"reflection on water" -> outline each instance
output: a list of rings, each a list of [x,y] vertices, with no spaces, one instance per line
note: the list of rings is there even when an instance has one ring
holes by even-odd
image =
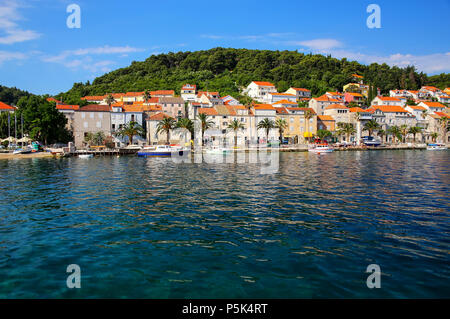
[[[395,297],[448,297],[450,283],[449,254],[449,152],[380,151],[376,152],[337,152],[321,156],[305,153],[281,153],[279,173],[261,176],[259,164],[174,164],[170,159],[125,157],[118,158],[5,160],[0,162],[0,192],[2,196],[0,214],[0,298],[81,298],[85,297],[182,298],[234,298]],[[366,266],[374,262],[382,268],[382,289],[372,290],[366,287]],[[82,275],[82,289],[72,290],[66,288],[66,267],[70,264],[80,264]]]

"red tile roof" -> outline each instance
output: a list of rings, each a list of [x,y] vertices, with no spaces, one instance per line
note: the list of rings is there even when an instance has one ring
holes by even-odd
[[[162,112],[158,112],[160,113],[157,113],[149,117],[149,120],[152,121],[160,121],[164,119],[165,118],[170,118],[172,117]]]
[[[333,104],[331,105],[330,105],[326,107],[325,106],[325,110],[332,109],[347,109],[349,108],[341,104]]]
[[[271,82],[258,81],[254,81],[252,82],[259,86],[263,86],[274,87],[274,84],[270,83]]]
[[[58,103],[56,104],[62,103],[62,102],[52,97],[50,97],[46,99],[48,102],[53,102]]]
[[[270,104],[255,104],[254,107],[254,109],[259,110],[274,110],[277,109]]]
[[[104,94],[103,96],[86,96],[81,98],[81,100],[96,101],[101,101],[105,98]]]
[[[377,109],[385,113],[409,113],[404,108],[400,106],[386,105],[373,105],[372,108]]]
[[[317,116],[318,120],[323,121],[335,121],[333,117],[328,115],[319,115]]]
[[[16,108],[6,104],[0,101],[0,109],[3,110],[9,110],[13,111],[17,109]]]
[[[199,108],[198,111],[199,114],[205,114],[211,116],[218,115],[218,113],[216,109],[214,108]]]
[[[274,105],[282,104],[286,104],[297,105],[297,103],[295,102],[290,101],[285,99],[284,99],[282,100],[281,100],[273,104]]]
[[[427,109],[426,108],[421,106],[415,105],[408,105],[411,109],[423,111]]]
[[[377,96],[380,100],[385,101],[391,101],[400,102],[401,100],[399,98],[395,97],[389,97]]]
[[[151,91],[150,93],[152,96],[157,95],[169,95],[173,96],[174,94],[174,90],[158,90],[156,91]]]
[[[56,106],[56,109],[61,110],[77,110],[81,107],[78,105],[70,105],[60,104]]]
[[[107,105],[90,104],[79,108],[78,111],[79,111],[86,112],[84,111],[93,112],[110,112],[111,110],[109,106]]]
[[[443,112],[436,112],[434,113],[440,117],[443,117],[450,118],[450,115],[447,114]]]
[[[349,108],[349,110],[351,113],[360,112],[360,113],[364,112],[368,112],[368,111],[363,109],[359,107],[351,107],[353,108]]]
[[[342,101],[340,100],[339,100],[331,98],[324,94],[325,95],[323,95],[319,97],[314,98],[312,99],[320,102],[331,102],[338,103]]]
[[[295,91],[299,91],[310,92],[310,90],[303,88],[291,88],[295,90]]]
[[[422,101],[422,103],[423,103],[429,107],[440,108],[445,108],[445,105],[442,104],[438,102],[432,102]]]

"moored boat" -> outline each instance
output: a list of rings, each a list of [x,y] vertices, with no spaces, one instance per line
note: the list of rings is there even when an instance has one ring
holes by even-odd
[[[79,158],[84,159],[93,158],[93,154],[82,154],[78,155]]]
[[[309,148],[308,151],[314,153],[330,153],[334,151],[334,149],[327,144],[315,144],[313,148]]]
[[[213,146],[215,147],[207,148],[205,151],[205,153],[215,155],[222,155],[231,153],[234,151],[231,149],[226,149],[228,148]]]
[[[437,143],[433,143],[435,144],[428,144],[427,149],[428,150],[446,150],[447,148],[445,144]]]
[[[27,154],[32,153],[32,149],[28,148],[20,148],[22,149],[18,149],[14,150],[13,154]]]
[[[162,157],[175,155],[176,156],[182,156],[185,154],[190,153],[190,149],[188,148],[184,148],[178,145],[159,145],[155,146],[148,146],[144,147],[139,151],[137,153],[138,157]]]

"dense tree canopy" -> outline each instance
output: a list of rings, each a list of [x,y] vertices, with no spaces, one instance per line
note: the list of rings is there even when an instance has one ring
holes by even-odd
[[[210,90],[219,91],[222,95],[231,94],[238,98],[242,88],[249,84],[252,80],[271,81],[276,85],[279,91],[285,91],[289,86],[309,88],[314,96],[320,95],[329,90],[341,90],[344,85],[352,81],[351,74],[356,73],[364,76],[365,82],[380,88],[382,93],[387,93],[391,89],[417,89],[426,84],[434,84],[441,88],[450,86],[449,74],[431,77],[423,73],[418,73],[413,66],[403,68],[391,67],[386,64],[373,64],[366,66],[354,61],[349,61],[345,58],[340,60],[329,56],[305,54],[294,51],[277,51],[219,48],[215,48],[205,51],[183,52],[153,55],[142,62],[134,62],[128,67],[113,71],[97,78],[91,83],[75,83],[71,90],[58,96],[66,99],[73,98],[78,98],[85,95],[101,95],[112,92],[139,91],[165,89],[172,89],[178,92],[183,84],[188,83],[197,84],[200,90]]]
[[[14,87],[15,88],[10,88],[0,85],[0,101],[5,103],[9,105],[16,105],[20,98],[24,96],[27,97],[31,95],[29,92],[23,91]]]
[[[23,97],[17,102],[18,110],[16,115],[19,119],[23,118],[24,133],[29,135],[32,139],[37,140],[46,144],[50,144],[58,142],[69,142],[72,138],[71,133],[66,128],[67,120],[65,116],[57,110],[54,103],[46,101],[46,97],[36,96],[32,96],[28,97]]]

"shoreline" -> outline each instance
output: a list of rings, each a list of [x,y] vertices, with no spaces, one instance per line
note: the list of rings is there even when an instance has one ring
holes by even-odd
[[[426,146],[413,146],[391,145],[393,146],[377,147],[354,147],[356,146],[349,147],[335,148],[334,151],[339,152],[364,151],[372,151],[395,150],[426,150]],[[48,152],[38,152],[40,153],[22,154],[0,153],[0,160],[20,159],[43,158],[60,158],[62,157]],[[296,147],[292,148],[280,148],[278,152],[308,152],[308,148],[304,147]],[[99,152],[94,156],[112,156],[109,154],[103,154]],[[247,153],[252,150],[236,150],[239,152],[243,152]],[[192,154],[198,154],[199,152],[192,151]],[[77,157],[72,155],[67,156],[70,157]],[[131,154],[120,154],[123,155],[133,155]],[[267,151],[271,151],[270,147]]]
[[[0,153],[0,160],[5,159],[20,159],[39,158],[47,158],[56,157],[56,156],[48,152],[38,152],[40,153],[21,154],[4,153]]]

